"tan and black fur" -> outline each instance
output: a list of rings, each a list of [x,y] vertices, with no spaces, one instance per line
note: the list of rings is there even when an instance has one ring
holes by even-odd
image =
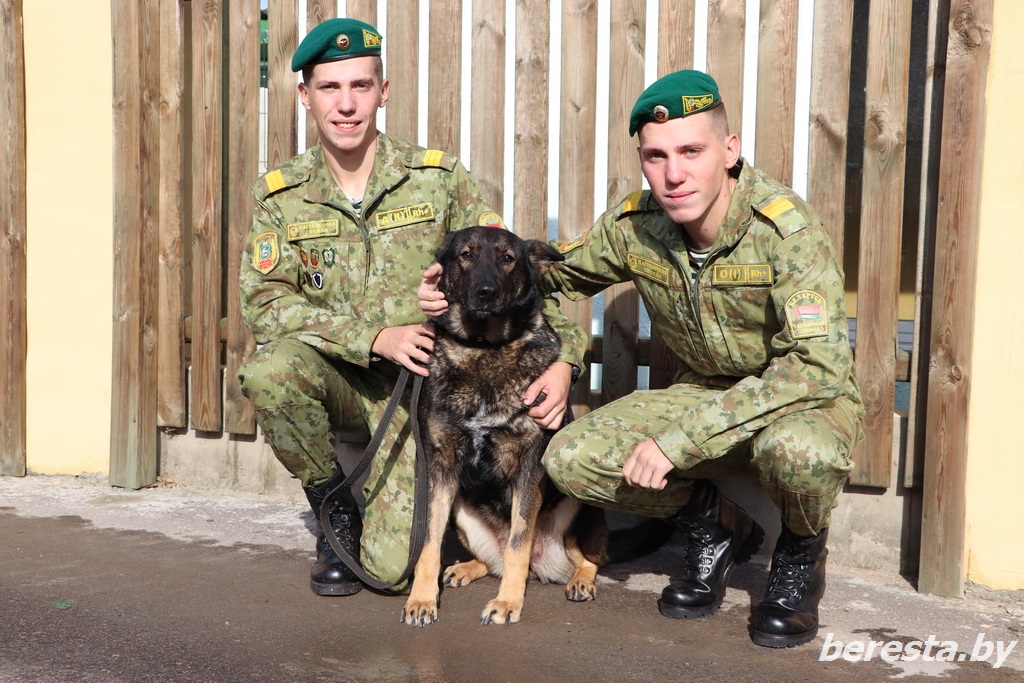
[[[560,339],[541,314],[542,302],[535,283],[553,262],[563,258],[556,249],[538,240],[523,240],[502,228],[478,227],[451,233],[436,257],[444,269],[439,287],[449,301],[449,309],[436,320],[436,341],[419,410],[428,474],[429,521],[426,542],[415,567],[413,584],[401,618],[406,623],[420,626],[436,622],[441,583],[456,588],[490,574],[501,577],[498,594],[483,610],[482,623],[512,624],[520,620],[528,577],[566,584],[566,597],[574,602],[594,599],[596,570],[606,557],[607,528],[603,512],[559,493],[545,474],[540,460],[552,433],[540,428],[528,414],[522,399],[526,389],[559,356]],[[450,517],[454,517],[460,540],[475,558],[447,568],[441,577],[441,545]]]

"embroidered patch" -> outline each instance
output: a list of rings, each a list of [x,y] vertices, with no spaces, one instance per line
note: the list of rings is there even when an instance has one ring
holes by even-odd
[[[487,211],[480,216],[479,221],[479,225],[481,225],[498,228],[503,228],[505,227],[500,217],[495,212]]]
[[[287,240],[292,241],[308,239],[329,236],[338,236],[340,232],[339,222],[336,218],[332,220],[312,221],[287,225]]]
[[[433,206],[429,203],[415,205],[387,211],[382,211],[375,214],[378,230],[384,230],[431,220],[435,217]]]
[[[376,47],[381,46],[382,38],[381,36],[369,30],[363,29],[363,40],[365,48]]]
[[[323,262],[326,267],[333,267],[336,259],[336,253],[335,249],[331,248],[325,248],[322,253]]]
[[[567,253],[584,245],[586,241],[589,231],[587,231],[579,235],[567,242],[561,243],[558,247],[559,252],[563,254]]]
[[[759,286],[766,285],[770,286],[773,282],[773,273],[769,263],[758,264],[714,265],[712,271],[712,286]]]
[[[283,188],[285,184],[282,172],[278,169],[270,172],[263,177],[267,188],[268,194],[275,192]]]
[[[793,339],[798,339],[828,335],[828,322],[827,305],[823,296],[811,290],[801,290],[790,296],[785,305],[786,315],[790,330],[790,334]]]
[[[320,258],[320,254],[319,250],[315,249],[311,249],[309,253],[309,262],[311,267],[315,268],[319,267]]]
[[[279,258],[278,238],[276,232],[265,232],[254,239],[253,261],[253,265],[256,270],[263,274],[267,274],[272,271],[277,265]]]
[[[682,95],[682,101],[684,112],[689,113],[696,112],[709,107],[715,102],[713,93],[704,94],[694,96]]]
[[[627,263],[629,270],[641,276],[666,286],[669,286],[669,277],[670,271],[668,267],[631,253],[627,255]]]

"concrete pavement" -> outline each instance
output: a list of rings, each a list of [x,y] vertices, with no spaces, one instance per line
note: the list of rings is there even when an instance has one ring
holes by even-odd
[[[274,498],[181,488],[165,483],[136,492],[110,488],[103,477],[31,476],[23,478],[0,477],[0,681],[594,681],[711,680],[756,681],[925,680],[1024,681],[1024,645],[1012,644],[1024,635],[1024,600],[1020,595],[971,589],[962,601],[921,595],[902,577],[830,565],[818,639],[800,648],[773,651],[751,643],[746,622],[766,583],[767,567],[756,562],[736,568],[722,610],[700,620],[670,620],[658,615],[655,603],[680,555],[672,544],[643,560],[602,568],[596,602],[567,603],[560,587],[530,582],[522,623],[509,627],[479,625],[479,612],[496,591],[497,581],[490,578],[443,593],[440,623],[419,630],[398,622],[404,598],[363,592],[348,598],[319,598],[307,586],[313,544],[311,512],[298,498]]]

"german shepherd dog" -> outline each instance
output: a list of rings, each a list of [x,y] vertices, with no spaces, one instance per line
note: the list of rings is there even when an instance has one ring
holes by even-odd
[[[436,337],[419,411],[428,475],[428,530],[402,617],[403,622],[420,627],[437,621],[441,581],[441,548],[450,517],[454,515],[458,536],[474,559],[448,567],[443,574],[443,586],[459,587],[490,574],[501,577],[498,596],[486,604],[481,617],[482,624],[512,624],[520,620],[527,580],[531,574],[541,581],[566,583],[566,598],[572,601],[594,600],[596,571],[606,558],[608,531],[603,511],[565,496],[548,480],[540,460],[553,432],[541,429],[527,413],[530,407],[523,404],[524,391],[559,356],[560,339],[541,314],[542,301],[536,284],[554,261],[564,260],[559,251],[539,240],[522,240],[509,231],[491,227],[473,227],[449,234],[436,256],[443,269],[439,287],[449,301],[449,309],[435,321]]]

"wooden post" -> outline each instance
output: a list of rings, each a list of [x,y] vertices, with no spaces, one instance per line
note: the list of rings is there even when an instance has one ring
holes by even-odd
[[[159,170],[156,163],[158,138],[156,77],[159,61],[158,42],[159,5],[140,4],[130,0],[117,0],[111,4],[113,47],[113,106],[115,139],[122,141],[115,149],[114,172],[114,297],[113,364],[111,422],[110,484],[137,489],[155,482],[157,472],[156,369],[155,350],[156,334],[154,313],[157,289],[157,242],[151,209],[158,206],[156,189]]]
[[[588,2],[562,3],[562,10],[559,178],[558,211],[558,227],[560,240],[569,241],[590,227],[594,219],[594,188],[593,175],[595,163],[597,59],[597,2],[593,0]],[[582,327],[589,339],[591,331],[592,305],[590,298],[577,303],[561,296],[561,310]],[[591,375],[585,373],[572,391],[570,398],[573,411],[578,418],[589,411]]]
[[[613,0],[611,10],[608,159],[607,201],[609,207],[617,205],[633,191],[641,189],[641,175],[635,140],[630,138],[628,130],[629,115],[636,100],[644,89],[645,3],[640,0]],[[637,344],[639,328],[639,298],[632,283],[624,283],[607,288],[604,293],[604,353],[602,361],[602,401],[606,403],[629,393],[637,388]]]
[[[945,91],[938,198],[934,276],[935,290],[930,352],[931,370],[929,375],[923,511],[919,588],[922,592],[954,597],[963,596],[966,499],[967,421],[972,375],[973,317],[976,284],[985,111],[985,89],[990,51],[994,0],[957,0],[951,4],[945,83],[958,85]]]
[[[377,0],[347,0],[347,16],[363,21],[377,27]],[[310,0],[313,1],[325,2],[330,6],[336,6],[334,0]],[[330,16],[335,15],[332,9]]]
[[[192,9],[193,63],[204,68],[193,68],[192,107],[193,156],[192,236],[193,252],[191,418],[193,428],[203,431],[219,431],[221,427],[222,383],[220,326],[222,281],[221,264],[222,235],[223,101],[222,97],[223,31],[225,2],[202,3]]]
[[[548,211],[547,194],[548,166],[549,35],[550,0],[518,0],[516,7],[515,131],[514,174],[516,181],[514,197],[514,217],[516,234],[525,238],[546,239]]]
[[[793,177],[793,157],[798,7],[796,0],[762,0],[759,32],[755,161],[758,168],[785,185],[791,185]]]
[[[473,0],[471,85],[474,100],[488,105],[471,107],[471,129],[470,170],[484,198],[495,212],[502,214],[504,203],[504,161],[505,57],[506,51],[505,0]]]
[[[26,234],[26,195],[25,188],[26,154],[25,87],[22,0],[0,0],[0,39],[4,48],[0,58],[0,152],[0,216],[0,305],[5,314],[0,317],[0,475],[24,476],[26,472],[26,378],[25,371],[27,351]]]
[[[855,454],[856,467],[850,478],[850,483],[878,487],[889,487],[891,474],[901,238],[902,226],[909,64],[911,1],[901,0],[893,3],[873,3],[870,8],[866,100],[860,256],[858,284],[856,371],[866,411],[863,425],[866,437]]]
[[[268,112],[267,123],[268,133],[267,156],[267,169],[273,169],[290,160],[297,152],[297,96],[296,92],[297,76],[291,69],[291,59],[297,47],[297,0],[272,0],[268,7],[268,63],[267,67],[268,99]],[[201,7],[195,7],[192,12],[199,15]],[[198,68],[193,71],[198,76]]]
[[[254,341],[241,319],[238,277],[244,240],[252,223],[254,204],[250,189],[258,173],[259,97],[259,4],[257,0],[236,1],[229,6],[229,44],[228,51],[232,84],[226,91],[228,112],[227,185],[225,192],[227,229],[226,234],[227,245],[225,283],[227,315],[225,377],[224,430],[232,433],[255,434],[255,423],[252,405],[242,394],[237,375],[239,367],[248,359],[255,347]]]
[[[461,40],[462,8],[461,0],[434,0],[430,3],[429,14],[430,35],[428,60],[430,65],[430,75],[428,105],[428,127],[427,146],[433,149],[441,149],[457,156],[460,152],[461,110]]]
[[[717,82],[720,94],[729,114],[730,131],[742,138],[743,86],[743,74],[745,18],[745,0],[710,0],[708,11],[707,57],[707,71]]]
[[[383,41],[386,58],[386,76],[390,82],[390,91],[386,122],[388,133],[415,143],[418,139],[418,86],[419,42],[418,38],[419,16],[419,0],[388,0],[388,29]]]
[[[337,15],[337,4],[335,0],[307,0],[307,9],[306,34],[321,23],[328,19],[333,18]],[[318,132],[315,120],[310,116],[305,117],[305,145],[307,149],[318,144]],[[304,35],[296,38],[296,48],[298,43]],[[287,57],[289,61],[292,55],[288,53]],[[353,16],[349,7],[349,16]],[[294,107],[294,89],[293,91],[293,109]],[[349,6],[354,3],[348,2]]]

